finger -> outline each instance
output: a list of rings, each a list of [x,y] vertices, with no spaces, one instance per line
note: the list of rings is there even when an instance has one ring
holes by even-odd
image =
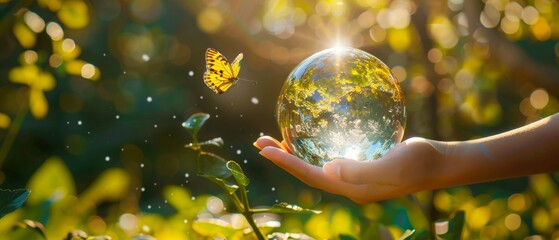
[[[293,155],[289,154],[284,149],[268,146],[263,148],[260,154],[269,159],[281,168],[310,186],[324,190],[332,193],[344,195],[349,197],[357,194],[358,193],[362,193],[366,188],[365,186],[355,185],[343,182],[329,177],[325,175],[321,168],[307,163]]]
[[[265,147],[268,146],[276,147],[277,148],[284,149],[283,144],[281,143],[277,140],[269,136],[263,136],[259,138],[252,144],[256,147],[261,150]]]
[[[290,153],[294,153],[293,152],[285,140],[282,140],[281,143],[283,147],[283,149]]]

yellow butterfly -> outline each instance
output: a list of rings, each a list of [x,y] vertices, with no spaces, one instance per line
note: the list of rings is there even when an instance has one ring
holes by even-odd
[[[206,50],[206,71],[203,76],[205,84],[217,94],[221,94],[225,92],[232,86],[238,82],[238,74],[240,70],[240,64],[243,57],[243,53],[239,53],[235,60],[230,64],[225,57],[221,53],[211,47]]]

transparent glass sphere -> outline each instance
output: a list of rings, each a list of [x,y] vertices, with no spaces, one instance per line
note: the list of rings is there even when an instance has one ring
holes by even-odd
[[[402,140],[406,119],[406,112],[403,95],[398,82],[384,63],[369,53],[353,48],[330,48],[317,53],[304,60],[290,73],[280,93],[277,110],[277,118],[283,138],[296,156],[314,165],[321,166],[327,162],[337,158],[345,158],[361,161],[378,159]]]

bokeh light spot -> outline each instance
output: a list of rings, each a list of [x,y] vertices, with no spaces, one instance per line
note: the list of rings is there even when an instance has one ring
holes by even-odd
[[[215,33],[219,31],[222,27],[223,20],[222,15],[220,12],[214,9],[210,8],[204,10],[197,16],[197,20],[198,26],[201,30],[207,33]]]
[[[29,11],[25,13],[24,18],[25,23],[27,24],[30,29],[36,33],[39,33],[43,31],[45,27],[45,23],[43,19],[38,15],[35,12]]]
[[[26,64],[35,64],[38,59],[38,55],[35,51],[31,50],[28,50],[23,53],[23,60],[25,63]]]
[[[90,79],[94,76],[96,72],[95,68],[92,64],[86,63],[88,64],[84,64],[81,69],[81,75],[83,78]]]
[[[517,212],[521,212],[525,210],[526,205],[526,201],[524,195],[519,193],[516,193],[509,196],[508,201],[508,205],[509,209],[510,209]]]
[[[482,206],[477,208],[470,212],[468,216],[468,222],[471,228],[478,229],[482,228],[484,226],[489,222],[491,215],[491,210],[490,208],[486,206]]]
[[[521,15],[522,20],[527,24],[531,25],[537,22],[537,21],[539,17],[539,12],[532,6],[528,6],[524,8]]]
[[[62,4],[58,12],[58,17],[62,23],[69,28],[76,29],[82,28],[86,26],[89,22],[89,10],[87,5],[84,1],[80,0],[65,0]]]
[[[70,39],[64,39],[61,46],[63,51],[67,52],[71,52],[76,48],[76,44],[75,44],[74,40]]]
[[[514,213],[510,214],[509,214],[505,217],[504,222],[505,226],[508,230],[513,231],[517,230],[521,225],[522,221],[521,218],[518,214]]]
[[[538,89],[534,91],[533,91],[530,96],[530,102],[532,106],[536,109],[542,109],[548,104],[549,100],[549,96],[547,92],[543,89]]]
[[[1,113],[0,114],[0,129],[4,129],[8,128],[11,124],[11,120],[9,116],[7,114]]]
[[[50,36],[53,41],[57,41],[61,40],[64,36],[64,32],[60,25],[58,23],[54,22],[50,22],[47,24],[46,31],[49,36]]]

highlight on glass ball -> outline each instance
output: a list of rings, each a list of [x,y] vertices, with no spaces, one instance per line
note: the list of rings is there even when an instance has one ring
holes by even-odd
[[[331,48],[316,53],[303,61],[291,72],[283,86],[279,98],[277,109],[277,119],[283,138],[296,156],[313,165],[321,166],[334,159],[343,158],[364,161],[377,159],[381,157],[402,140],[406,121],[406,112],[403,94],[395,77],[384,63],[371,54],[355,48]]]

